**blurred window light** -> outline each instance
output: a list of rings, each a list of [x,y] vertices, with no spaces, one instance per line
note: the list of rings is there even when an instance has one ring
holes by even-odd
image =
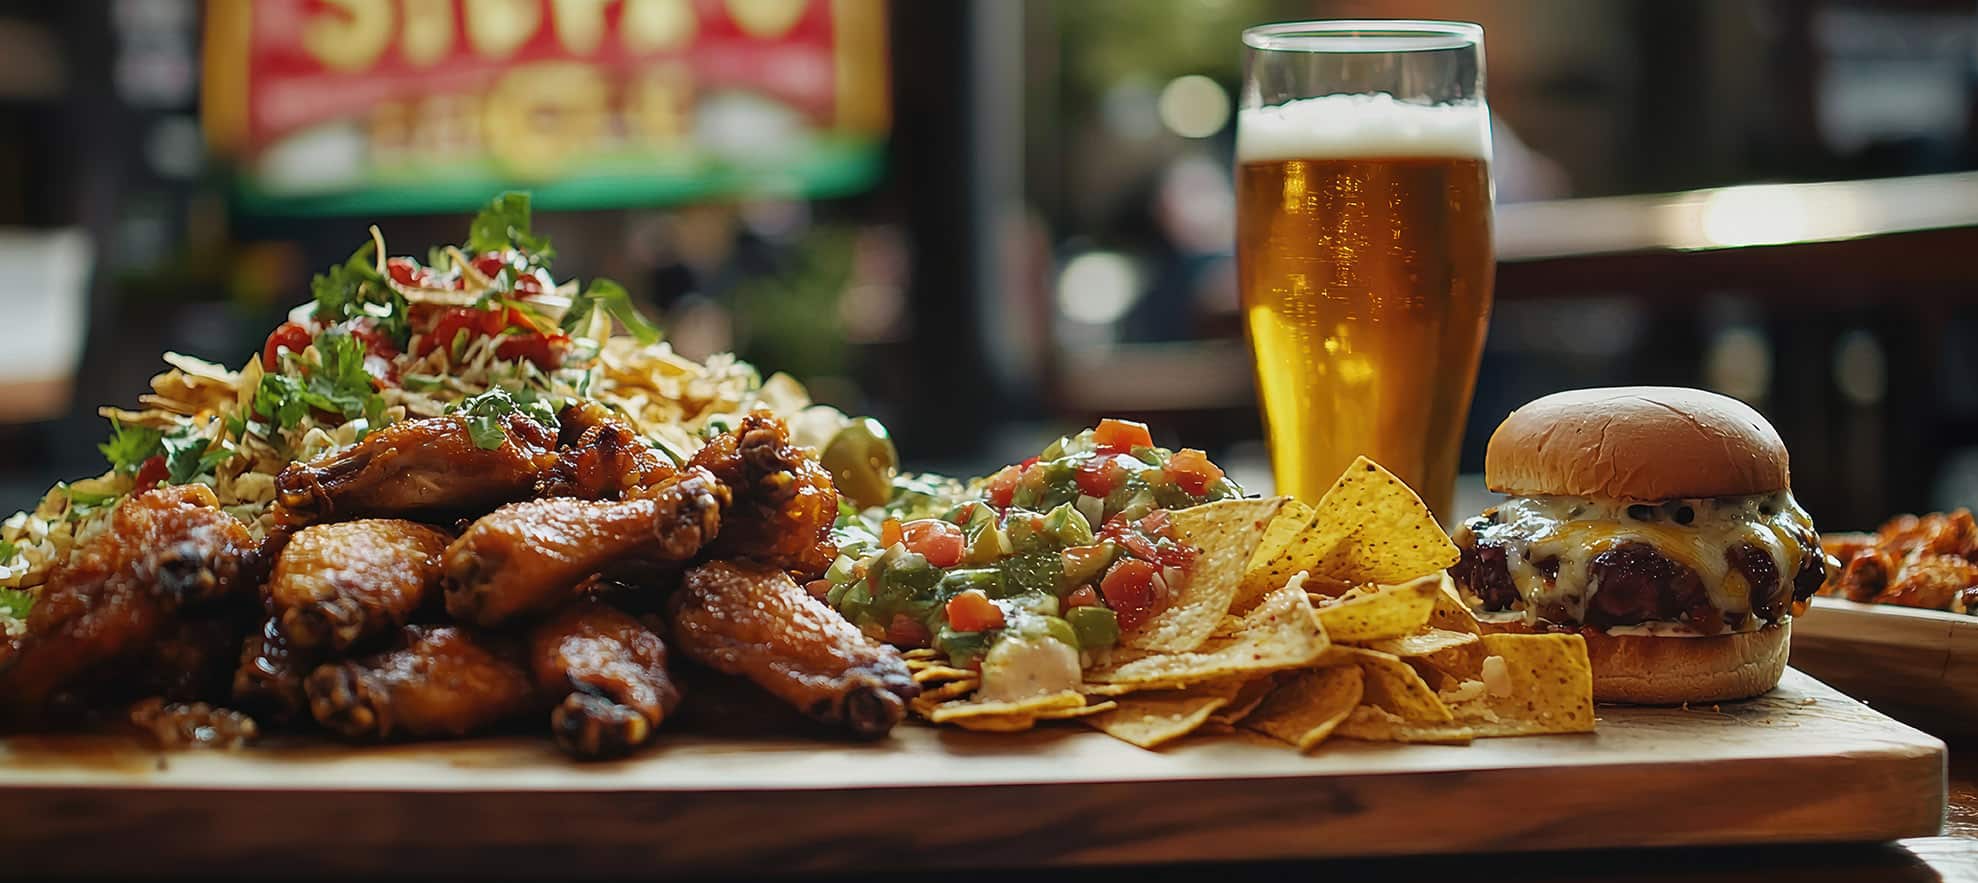
[[[1172,79],[1161,91],[1157,104],[1159,119],[1171,131],[1185,138],[1207,138],[1220,132],[1229,120],[1231,106],[1229,96],[1222,86],[1207,76],[1191,74]]]
[[[1160,125],[1157,108],[1158,98],[1150,84],[1137,77],[1124,80],[1107,89],[1101,99],[1100,115],[1106,129],[1116,137],[1129,141],[1149,139],[1158,134]]]
[[[1712,389],[1745,401],[1761,401],[1768,395],[1772,376],[1773,348],[1762,332],[1754,328],[1741,326],[1726,329],[1711,342],[1705,356],[1704,375],[1706,384]]]
[[[1788,188],[1756,186],[1728,188],[1711,194],[1704,203],[1699,220],[1703,237],[1712,245],[1723,247],[1786,243],[1804,239],[1809,232],[1806,201],[1801,194]]]
[[[1058,277],[1057,298],[1060,312],[1071,321],[1093,325],[1110,325],[1120,320],[1139,298],[1138,273],[1129,257],[1113,252],[1089,252],[1076,256],[1067,262]]]
[[[1870,332],[1857,329],[1844,334],[1837,344],[1834,354],[1833,373],[1835,384],[1844,397],[1852,404],[1861,407],[1873,406],[1883,401],[1887,388],[1886,350]]]

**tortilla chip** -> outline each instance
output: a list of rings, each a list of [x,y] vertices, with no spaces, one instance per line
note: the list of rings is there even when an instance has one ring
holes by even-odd
[[[1442,591],[1435,597],[1435,604],[1429,620],[1430,625],[1437,629],[1475,634],[1481,634],[1481,627],[1473,612],[1458,594],[1452,582],[1445,582]]]
[[[1210,722],[1231,725],[1239,723],[1250,714],[1269,696],[1276,686],[1274,675],[1266,675],[1243,682],[1241,688],[1229,702],[1210,716]]]
[[[908,662],[910,669],[916,661],[945,661],[945,654],[938,650],[928,647],[901,650],[901,657]]]
[[[977,673],[966,669],[961,669],[941,664],[917,666],[909,664],[913,680],[920,685],[932,682],[949,682],[979,677]]]
[[[1485,656],[1484,645],[1477,635],[1463,632],[1431,628],[1417,634],[1369,642],[1367,648],[1395,655],[1416,669],[1422,677],[1440,690],[1449,685],[1478,677]]]
[[[1280,683],[1258,708],[1240,723],[1243,728],[1263,733],[1307,751],[1324,741],[1353,711],[1363,696],[1365,675],[1357,666],[1344,665],[1333,667],[1302,671],[1279,677]]]
[[[1436,723],[1409,721],[1374,706],[1366,705],[1355,709],[1338,727],[1336,732],[1340,737],[1370,741],[1466,745],[1478,735],[1470,726],[1452,723]]]
[[[1076,691],[1063,691],[1010,701],[983,701],[963,700],[940,703],[928,709],[925,715],[933,723],[947,723],[979,718],[1018,717],[1032,717],[1041,713],[1086,707],[1085,695]]]
[[[1152,749],[1193,732],[1207,721],[1212,713],[1229,704],[1245,685],[1242,681],[1233,679],[1200,684],[1185,690],[1145,692],[1119,701],[1116,710],[1085,718],[1084,722],[1114,737],[1143,748]]]
[[[980,678],[970,678],[943,683],[937,686],[923,687],[921,694],[915,699],[916,709],[923,705],[930,708],[939,703],[971,694],[980,687]]]
[[[1335,647],[1333,653],[1342,655],[1365,673],[1363,703],[1381,708],[1411,722],[1447,723],[1453,720],[1453,715],[1415,669],[1391,654],[1354,647]]]
[[[1461,555],[1421,500],[1405,483],[1366,457],[1358,458],[1316,505],[1312,523],[1288,545],[1276,568],[1288,574],[1304,569],[1316,577],[1353,582],[1399,584],[1454,565]]]
[[[996,714],[960,718],[947,722],[960,728],[973,731],[1002,733],[1026,731],[1034,728],[1038,719],[1035,715],[1023,714]]]
[[[1118,703],[1110,699],[1076,708],[1062,708],[1037,712],[1033,716],[1039,720],[1056,720],[1081,718],[1112,711],[1118,707]]]
[[[1329,644],[1314,615],[1304,592],[1294,586],[1277,590],[1243,618],[1243,629],[1233,636],[1209,639],[1193,652],[1155,653],[1128,650],[1116,651],[1107,665],[1086,672],[1087,692],[1105,692],[1091,689],[1090,684],[1107,684],[1146,689],[1170,689],[1233,676],[1253,676],[1309,665],[1324,654]]]
[[[1175,538],[1180,543],[1200,549],[1200,554],[1188,566],[1186,579],[1160,612],[1121,636],[1120,646],[1133,649],[1170,652],[1193,651],[1207,640],[1230,608],[1243,577],[1244,569],[1285,498],[1227,500],[1173,511],[1169,517]]]
[[[1434,596],[1439,593],[1445,576],[1440,573],[1398,585],[1381,587],[1372,593],[1328,603],[1316,608],[1316,614],[1331,641],[1345,643],[1366,642],[1400,637],[1422,630],[1434,608]]]
[[[1247,610],[1272,591],[1286,584],[1301,569],[1296,567],[1285,568],[1285,554],[1290,544],[1312,520],[1315,513],[1311,506],[1296,500],[1287,500],[1270,523],[1248,565],[1231,608],[1239,612]]]
[[[1589,732],[1595,728],[1592,694],[1592,675],[1584,638],[1576,634],[1501,634],[1481,636],[1485,658],[1483,679],[1487,688],[1481,698],[1459,703],[1451,709],[1457,719],[1473,728],[1480,737]]]

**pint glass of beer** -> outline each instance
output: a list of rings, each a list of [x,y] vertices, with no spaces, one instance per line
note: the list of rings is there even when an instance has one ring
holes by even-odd
[[[1279,492],[1315,501],[1357,456],[1366,454],[1415,487],[1438,516],[1446,519],[1492,299],[1493,274],[1490,122],[1485,100],[1481,27],[1465,23],[1408,21],[1333,21],[1265,25],[1245,31],[1246,74],[1239,113],[1236,156],[1240,290]]]

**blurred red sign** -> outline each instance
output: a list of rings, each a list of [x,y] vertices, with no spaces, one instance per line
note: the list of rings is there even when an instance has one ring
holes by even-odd
[[[814,189],[820,169],[842,187],[844,150],[852,144],[868,155],[888,126],[883,0],[216,0],[209,4],[206,123],[214,147],[241,162],[247,191],[260,197],[315,200],[389,187],[398,207],[453,202],[452,194],[506,185],[588,180],[612,182],[607,187],[567,192],[568,201],[593,203],[693,197],[723,190],[720,173],[747,166],[749,174],[788,172],[799,189]]]

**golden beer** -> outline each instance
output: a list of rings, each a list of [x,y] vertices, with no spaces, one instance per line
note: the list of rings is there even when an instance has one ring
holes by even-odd
[[[1452,114],[1411,119],[1445,109],[1372,102],[1365,96],[1335,96],[1292,103],[1310,105],[1356,100],[1303,123],[1324,128],[1303,135],[1284,118],[1243,120],[1256,131],[1239,133],[1237,184],[1240,288],[1279,492],[1316,501],[1357,455],[1368,455],[1411,484],[1439,516],[1447,516],[1490,308],[1494,273],[1487,117],[1477,105],[1460,121]],[[1341,129],[1341,113],[1355,124]]]

